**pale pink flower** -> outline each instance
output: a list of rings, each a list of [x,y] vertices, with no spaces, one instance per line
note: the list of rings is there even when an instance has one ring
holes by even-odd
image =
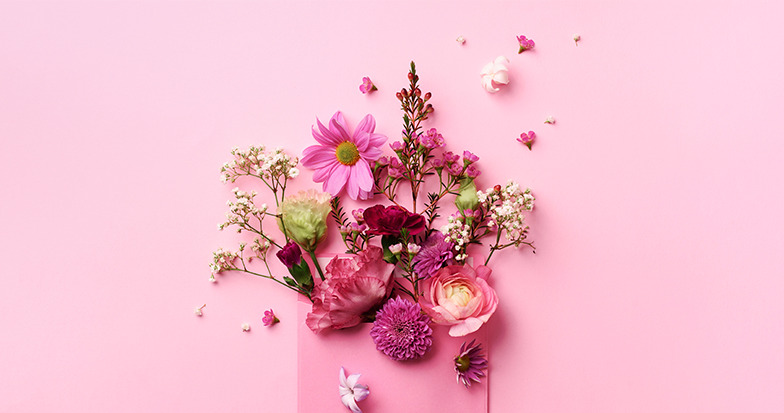
[[[334,257],[325,268],[326,279],[315,286],[311,294],[313,300],[312,309],[306,318],[306,324],[313,331],[317,333],[327,328],[340,329],[355,326],[361,322],[361,316],[383,301],[390,293],[393,286],[392,272],[395,266],[384,261],[381,248],[374,246],[369,246],[366,250],[350,257]]]
[[[536,137],[536,136],[535,132],[531,131],[527,132],[529,133],[522,133],[518,139],[517,140],[526,146],[531,150],[532,145]]]
[[[369,77],[363,77],[363,82],[359,87],[361,93],[365,94],[378,90],[376,86],[374,84]]]
[[[341,366],[339,380],[339,393],[341,398],[341,402],[354,413],[363,413],[356,402],[366,399],[370,393],[368,387],[365,385],[358,384],[360,374],[353,374],[346,377],[345,369]]]
[[[313,181],[318,182],[323,182],[323,190],[335,196],[345,188],[349,196],[353,199],[367,199],[372,197],[374,180],[369,162],[375,162],[382,154],[381,146],[386,142],[387,136],[375,133],[375,121],[372,115],[366,115],[351,135],[342,113],[338,111],[334,114],[329,123],[329,127],[324,126],[317,118],[318,128],[313,128],[312,133],[319,145],[310,146],[303,151],[302,164],[307,167],[314,170]]]
[[[450,325],[449,335],[455,337],[467,335],[477,330],[487,321],[497,308],[498,298],[493,288],[488,285],[487,280],[491,273],[491,268],[481,265],[474,268],[468,265],[451,265],[441,269],[424,282],[423,296],[419,300],[423,310],[430,316],[434,323],[444,325]]]
[[[488,93],[495,93],[499,91],[501,86],[509,83],[508,68],[509,60],[504,56],[499,56],[493,61],[485,65],[481,71],[482,85]]]

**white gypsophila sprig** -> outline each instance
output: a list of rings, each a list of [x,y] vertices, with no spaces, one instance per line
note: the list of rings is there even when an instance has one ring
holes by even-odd
[[[463,262],[467,258],[466,249],[471,239],[471,227],[465,221],[464,216],[457,214],[447,217],[447,224],[441,227],[440,231],[445,235],[444,242],[451,242],[454,246],[455,252],[454,259],[459,262]]]
[[[222,248],[220,248],[213,253],[213,262],[209,264],[212,271],[212,275],[218,274],[224,271],[232,270],[236,268],[235,264],[236,260],[240,259],[240,255],[235,252],[225,250]],[[211,277],[212,280],[215,277]]]
[[[261,228],[264,217],[267,213],[268,207],[265,203],[257,207],[253,201],[258,192],[254,191],[249,192],[243,191],[236,187],[232,191],[235,197],[235,201],[227,201],[230,210],[226,213],[226,221],[218,226],[219,230],[234,225],[238,227],[236,232],[241,232],[243,229],[258,233],[261,232]],[[253,225],[253,218],[258,222],[259,226],[258,231]]]
[[[522,192],[517,182],[510,181],[503,187],[497,186],[484,192],[478,190],[477,197],[483,209],[487,212],[488,220],[487,225],[491,228],[495,227],[497,231],[501,231],[509,242],[517,248],[524,243],[527,237],[529,227],[526,225],[524,212],[532,211],[535,199],[529,188]]]
[[[242,150],[238,148],[233,148],[231,152],[234,157],[234,159],[224,164],[221,170],[221,180],[224,182],[235,182],[238,177],[243,176],[252,176],[260,178],[273,187],[275,182],[280,183],[281,179],[293,178],[299,175],[299,171],[296,167],[300,159],[289,155],[281,148],[277,148],[273,151],[269,151],[263,146],[251,146],[246,150]]]

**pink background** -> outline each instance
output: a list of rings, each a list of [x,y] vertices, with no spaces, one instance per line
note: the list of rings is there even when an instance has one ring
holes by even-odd
[[[229,274],[215,284],[207,282],[212,249],[235,246],[236,234],[216,232],[232,188],[219,183],[219,169],[232,147],[263,143],[299,150],[311,142],[310,125],[340,109],[353,126],[366,112],[376,115],[379,131],[397,138],[401,117],[392,91],[403,87],[408,61],[416,59],[425,90],[432,90],[436,112],[429,125],[438,127],[453,150],[472,149],[481,157],[482,187],[514,178],[533,188],[538,202],[530,222],[538,253],[503,251],[494,265],[501,306],[487,327],[492,340],[490,412],[764,412],[784,410],[784,264],[782,260],[781,107],[784,96],[781,17],[784,7],[771,2],[591,1],[481,2],[245,2],[222,3],[150,2],[0,3],[0,217],[3,285],[0,294],[0,412],[297,411],[296,342],[298,322],[295,296],[264,280]],[[511,84],[501,94],[489,95],[479,85],[478,72],[486,62],[503,53],[512,59]],[[283,322],[270,330],[260,326],[263,309],[274,307]],[[522,33],[536,40],[536,50],[517,56],[515,36]],[[365,97],[356,90],[364,75],[373,77],[381,92]],[[514,140],[527,129],[540,136],[531,152]],[[206,303],[203,318],[195,317],[192,309]],[[548,114],[558,119],[554,126],[541,123]],[[240,332],[242,322],[252,323],[251,333]],[[571,38],[575,32],[584,38],[576,48]],[[391,406],[378,406],[369,412],[391,411]],[[298,184],[310,187],[306,172]]]

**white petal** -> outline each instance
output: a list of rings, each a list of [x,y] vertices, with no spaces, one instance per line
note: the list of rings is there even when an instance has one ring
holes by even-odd
[[[508,71],[505,70],[497,72],[492,79],[495,83],[504,84],[508,84],[509,82]]]
[[[352,389],[356,387],[360,376],[360,374],[353,374],[349,376],[348,377],[346,382],[348,387]]]
[[[367,386],[362,385],[358,385],[354,387],[354,397],[356,401],[361,401],[368,397],[370,393]]]
[[[502,66],[502,67],[506,68],[506,65],[510,63],[509,59],[504,56],[499,56],[492,62],[496,65]]]
[[[483,75],[493,74],[493,62],[490,62],[483,67],[480,73]]]
[[[341,397],[341,402],[348,408],[353,412],[357,413],[361,413],[361,411],[357,404],[355,399],[354,399],[353,395],[346,395]]]

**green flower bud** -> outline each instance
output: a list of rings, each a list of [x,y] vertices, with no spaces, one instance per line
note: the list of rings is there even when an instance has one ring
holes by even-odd
[[[312,189],[307,191],[300,191],[297,195],[288,197],[281,203],[278,211],[282,218],[278,222],[279,227],[288,234],[288,236],[306,251],[310,252],[315,251],[317,245],[327,237],[327,225],[326,220],[330,210],[330,195],[316,190]]]
[[[459,194],[455,200],[455,204],[461,212],[468,209],[475,210],[479,203],[477,196],[477,189],[473,179],[465,177],[467,178],[462,178],[460,185]]]

